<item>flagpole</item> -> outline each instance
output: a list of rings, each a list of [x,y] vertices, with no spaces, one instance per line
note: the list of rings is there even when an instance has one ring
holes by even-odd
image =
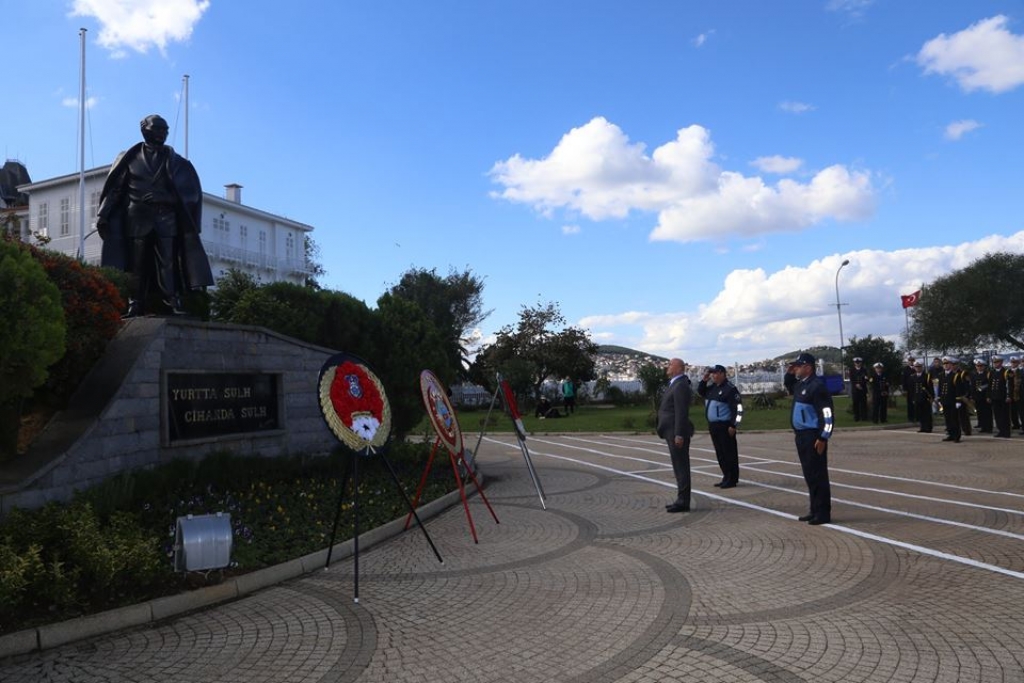
[[[79,171],[79,236],[78,257],[79,261],[84,261],[85,223],[86,223],[85,190],[85,112],[86,106],[85,95],[86,89],[85,85],[86,77],[86,28],[80,28],[81,56],[80,90],[79,99],[80,118],[79,125],[80,158]]]
[[[185,112],[184,119],[185,123],[184,146],[184,158],[189,159],[189,74],[184,74],[183,79],[184,100]]]

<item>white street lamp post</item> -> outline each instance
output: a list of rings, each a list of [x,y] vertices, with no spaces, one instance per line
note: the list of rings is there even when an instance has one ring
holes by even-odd
[[[845,367],[844,352],[845,338],[843,332],[841,311],[841,307],[838,284],[839,280],[839,275],[843,267],[849,265],[850,261],[846,258],[837,270],[835,279],[836,303],[838,317],[840,338],[840,376],[845,379]]]

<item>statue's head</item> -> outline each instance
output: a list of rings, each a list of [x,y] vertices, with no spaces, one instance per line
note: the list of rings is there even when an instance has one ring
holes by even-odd
[[[140,122],[140,126],[144,140],[149,144],[158,145],[163,145],[166,141],[168,135],[169,127],[166,121],[160,115],[151,115],[146,117]]]

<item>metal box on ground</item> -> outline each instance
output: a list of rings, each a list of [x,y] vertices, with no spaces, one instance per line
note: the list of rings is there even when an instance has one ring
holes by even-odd
[[[197,516],[189,515],[177,518],[174,551],[174,567],[176,571],[199,571],[222,568],[229,565],[230,561],[233,539],[230,514],[218,513]]]

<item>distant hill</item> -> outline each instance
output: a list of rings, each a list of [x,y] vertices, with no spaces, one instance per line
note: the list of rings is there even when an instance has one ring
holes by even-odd
[[[638,375],[638,369],[648,363],[664,365],[668,359],[626,347],[614,345],[599,345],[595,359],[596,370],[598,376],[606,375],[610,380],[634,380]]]
[[[648,358],[656,360],[666,361],[669,359],[626,347],[614,345],[598,345],[597,354],[612,354],[631,355]]]
[[[805,349],[800,349],[778,356],[772,360],[779,361],[788,361],[793,359],[801,353],[806,352],[810,353],[820,360],[826,363],[837,364],[840,362],[840,351],[837,347],[825,346],[818,346]]]

